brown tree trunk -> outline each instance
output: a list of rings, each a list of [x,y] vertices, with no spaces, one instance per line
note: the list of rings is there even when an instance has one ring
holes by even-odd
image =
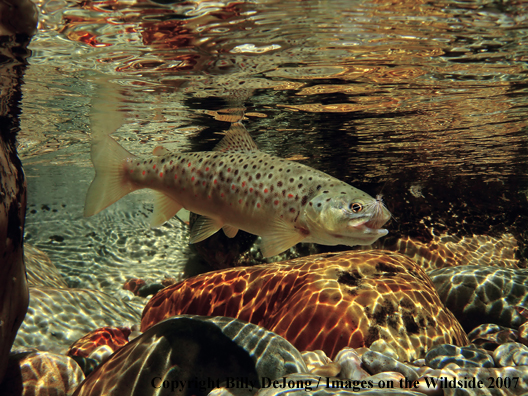
[[[29,297],[23,258],[23,235],[26,204],[26,182],[16,147],[16,135],[19,129],[19,122],[21,91],[21,81],[29,52],[26,48],[30,37],[34,33],[36,26],[36,12],[33,4],[25,0],[0,1],[0,384],[4,376],[10,349],[27,310]]]

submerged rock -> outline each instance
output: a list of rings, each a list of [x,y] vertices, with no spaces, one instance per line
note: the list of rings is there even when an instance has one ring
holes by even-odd
[[[46,352],[28,352],[24,353],[13,354],[9,358],[9,362],[4,381],[0,385],[0,396],[22,396],[43,395],[64,396],[71,395],[78,386],[84,379],[84,375],[81,369],[77,363],[69,357]]]
[[[141,327],[143,332],[162,319],[181,314],[218,315],[238,318],[264,327],[284,337],[300,350],[323,350],[331,359],[345,346],[356,347],[368,346],[378,339],[385,339],[398,354],[400,359],[410,361],[420,357],[435,344],[441,343],[468,344],[468,339],[457,320],[449,311],[444,309],[431,282],[419,266],[409,259],[397,253],[371,251],[322,254],[273,264],[231,269],[208,273],[188,279],[158,292],[147,304],[144,310]]]
[[[494,367],[494,361],[492,357],[484,351],[471,347],[458,347],[454,345],[442,344],[434,347],[426,354],[425,359],[426,365],[434,369],[441,369],[451,363],[455,363],[459,367],[463,368],[474,367]]]
[[[88,377],[74,394],[78,396],[87,395],[93,396],[112,394],[123,396],[140,394],[143,396],[173,394],[196,395],[207,395],[213,388],[226,387],[242,389],[247,394],[254,394],[261,386],[262,378],[275,379],[291,373],[308,371],[301,355],[292,345],[282,338],[260,327],[234,319],[221,317],[209,318],[185,315],[168,319],[149,328],[145,333],[122,348]]]
[[[443,268],[428,272],[428,274],[435,286],[442,301],[448,309],[450,309],[460,322],[467,332],[482,324],[491,323],[515,329],[527,320],[517,311],[517,306],[521,305],[528,297],[528,269],[508,268],[503,268],[492,266],[482,266],[471,265],[455,267]]]
[[[469,340],[476,346],[491,351],[495,350],[500,345],[511,342],[515,342],[518,340],[520,331],[497,325],[490,323],[486,324],[482,324],[471,331],[468,335]]]
[[[26,267],[27,278],[29,286],[40,286],[58,288],[68,288],[68,286],[57,268],[51,261],[47,254],[27,243],[24,243],[24,260]]]
[[[112,353],[125,345],[129,342],[128,338],[131,333],[131,329],[124,327],[103,327],[89,333],[75,342],[68,350],[67,355],[72,357],[75,356],[87,358],[93,358],[92,354],[101,347],[108,347]]]
[[[81,289],[64,289],[40,287],[30,287],[30,302],[27,314],[21,327],[14,344],[17,347],[33,347],[43,351],[50,351],[63,353],[77,340],[93,330],[105,326],[112,326],[131,325],[139,322],[140,314],[125,303],[107,294],[97,291]]]

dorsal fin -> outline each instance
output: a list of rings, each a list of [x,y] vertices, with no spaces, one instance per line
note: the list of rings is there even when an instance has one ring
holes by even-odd
[[[224,137],[217,145],[214,149],[216,151],[255,151],[259,149],[245,128],[240,122],[237,122],[232,124]]]

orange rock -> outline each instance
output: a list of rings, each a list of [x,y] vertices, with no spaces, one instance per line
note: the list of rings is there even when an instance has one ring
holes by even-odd
[[[70,356],[89,357],[92,352],[99,347],[106,345],[110,347],[114,352],[129,342],[128,338],[131,333],[131,329],[124,327],[104,327],[89,333],[74,343],[68,350],[67,355]]]
[[[368,346],[378,339],[385,339],[397,352],[401,360],[413,360],[424,356],[428,349],[437,344],[446,343],[465,345],[469,343],[466,334],[451,312],[444,308],[432,284],[421,268],[408,258],[396,253],[377,251],[352,252],[323,254],[272,264],[230,269],[203,274],[180,282],[157,293],[148,303],[144,310],[141,327],[142,332],[162,320],[178,314],[192,314],[235,317],[264,327],[284,337],[300,350],[323,350],[331,359],[343,348],[347,346],[355,348]]]
[[[138,296],[139,294],[138,293],[139,289],[145,285],[146,285],[146,281],[142,279],[134,278],[133,278],[126,281],[123,286],[123,289],[131,291],[134,295]]]

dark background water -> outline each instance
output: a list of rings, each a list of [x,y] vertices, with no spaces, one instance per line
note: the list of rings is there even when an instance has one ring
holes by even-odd
[[[148,156],[160,143],[175,151],[211,150],[235,115],[245,111],[245,125],[262,150],[281,157],[293,158],[328,173],[374,195],[381,192],[395,219],[388,226],[391,237],[411,236],[427,242],[434,234],[498,236],[513,233],[519,246],[518,258],[526,257],[527,226],[528,36],[528,3],[512,1],[265,1],[253,2],[69,1],[39,2],[40,28],[30,47],[33,53],[25,79],[20,152],[29,178],[30,204],[35,212],[28,212],[28,241],[44,249],[69,272],[73,267],[81,285],[92,277],[87,267],[122,264],[130,274],[162,267],[169,273],[180,271],[190,256],[185,245],[185,228],[174,219],[171,231],[144,237],[152,242],[146,250],[134,250],[122,239],[146,228],[150,202],[147,194],[129,198],[95,219],[82,220],[83,197],[93,174],[89,160],[90,134],[112,133],[131,152]],[[59,209],[49,213],[41,207],[45,204]],[[60,234],[62,243],[50,237]],[[118,278],[126,277],[120,268]]]

